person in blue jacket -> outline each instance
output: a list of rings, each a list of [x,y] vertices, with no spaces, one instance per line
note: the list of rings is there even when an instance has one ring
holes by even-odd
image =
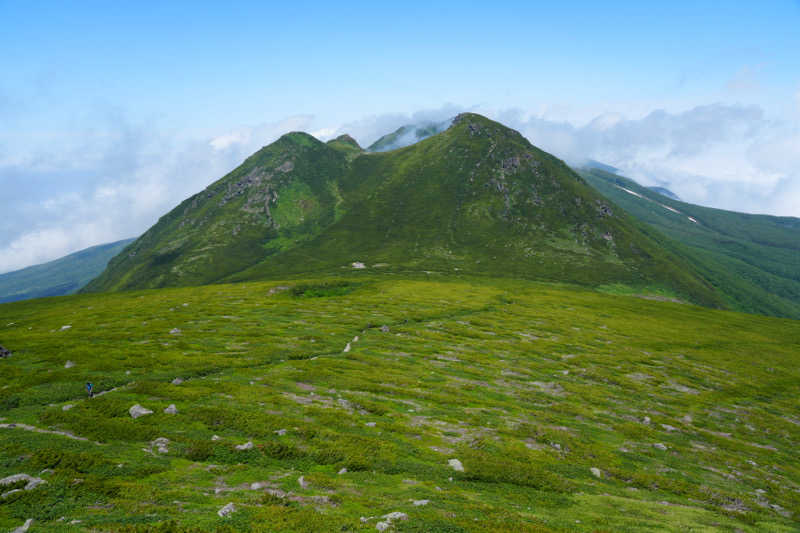
[[[93,398],[94,395],[93,390],[93,385],[91,382],[87,382],[86,385],[86,387],[88,395],[89,398]]]

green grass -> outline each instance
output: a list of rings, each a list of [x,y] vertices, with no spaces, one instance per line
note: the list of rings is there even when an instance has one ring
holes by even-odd
[[[375,531],[376,517],[395,511],[406,512],[409,520],[393,522],[393,531],[795,531],[800,510],[800,408],[796,402],[800,389],[800,323],[528,281],[356,271],[334,277],[71,296],[0,305],[0,342],[15,354],[0,361],[0,424],[15,423],[68,432],[85,440],[9,427],[0,428],[0,477],[23,472],[46,479],[47,484],[0,499],[0,529],[11,529],[34,517],[33,531]],[[160,436],[170,440],[168,454],[151,453],[151,441]],[[88,380],[107,393],[88,401],[82,385]],[[137,402],[155,413],[135,420],[127,412]],[[215,512],[231,501],[240,509],[227,519]],[[458,458],[466,471],[454,472],[447,460]],[[234,448],[252,440],[250,451]],[[172,403],[179,414],[162,413]]]

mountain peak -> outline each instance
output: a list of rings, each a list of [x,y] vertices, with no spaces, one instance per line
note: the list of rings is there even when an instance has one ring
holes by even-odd
[[[284,134],[280,137],[277,142],[283,144],[288,144],[311,147],[310,146],[325,144],[313,136],[305,132],[299,131],[295,131]]]
[[[356,140],[348,134],[343,134],[325,143],[330,147],[354,156],[363,151],[363,150]]]
[[[328,142],[339,142],[349,144],[360,149],[361,148],[357,141],[353,137],[348,134],[343,134]]]

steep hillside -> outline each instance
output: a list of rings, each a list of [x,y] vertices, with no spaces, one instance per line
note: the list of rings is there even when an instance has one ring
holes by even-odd
[[[91,247],[52,261],[11,272],[0,274],[0,303],[50,296],[56,296],[75,293],[103,271],[110,260],[134,240],[132,238],[111,243]]]
[[[0,479],[22,475],[0,490],[0,531],[10,531],[32,518],[31,532],[69,533],[96,531],[155,533],[377,531],[378,524],[391,521],[391,532],[632,532],[653,531],[796,532],[800,508],[800,364],[800,323],[511,279],[415,280],[351,271],[346,278],[249,283],[68,297],[0,305],[0,342],[14,354],[0,363]],[[99,394],[89,401],[83,387],[90,380]],[[153,412],[133,419],[129,411],[136,405]]]
[[[745,214],[698,206],[670,199],[636,183],[632,180],[597,169],[580,170],[581,175],[601,193],[633,215],[682,245],[682,252],[724,296],[729,306],[739,310],[781,316],[800,318],[800,219],[795,218]]]
[[[476,114],[459,115],[448,130],[408,147],[383,153],[363,153],[353,139],[341,137],[326,145],[305,134],[290,134],[258,152],[232,173],[166,215],[122,255],[113,260],[104,274],[87,287],[90,291],[200,284],[228,280],[242,281],[269,277],[336,271],[353,264],[390,271],[437,271],[523,277],[594,285],[623,283],[645,290],[659,290],[708,305],[720,305],[712,289],[693,274],[691,266],[661,247],[662,237],[638,223],[598,194],[560,160],[535,148],[517,132]]]
[[[659,245],[660,236],[644,231],[636,222],[595,192],[561,161],[534,147],[517,132],[478,115],[466,114],[459,116],[448,130],[408,147],[381,154],[363,154],[356,158],[341,187],[348,197],[344,216],[316,238],[228,278],[239,281],[293,273],[336,269],[355,263],[390,271],[407,270],[457,273],[474,272],[596,285],[617,282],[640,287],[660,286],[686,297],[712,305],[718,303],[710,290],[692,276],[691,268]]]
[[[201,192],[189,198],[163,217],[123,253],[113,259],[105,272],[86,287],[88,291],[203,284],[213,282],[316,235],[340,216],[342,199],[338,185],[348,168],[348,151],[329,146],[304,133],[290,133],[252,155],[239,167]]]

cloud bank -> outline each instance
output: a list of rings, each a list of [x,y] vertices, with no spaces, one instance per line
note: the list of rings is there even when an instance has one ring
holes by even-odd
[[[6,211],[0,223],[0,273],[53,259],[83,248],[140,234],[182,200],[224,175],[250,154],[289,131],[305,130],[324,140],[349,132],[363,147],[406,124],[442,122],[463,111],[477,111],[518,130],[534,144],[576,165],[590,158],[617,167],[625,175],[645,184],[666,186],[688,202],[747,212],[800,216],[800,91],[797,116],[771,119],[757,106],[711,104],[676,113],[655,110],[644,116],[631,118],[619,113],[600,114],[584,124],[556,120],[517,109],[493,109],[447,105],[438,109],[370,116],[341,125],[319,125],[311,115],[290,116],[282,120],[225,131],[211,137],[178,139],[151,124],[132,124],[117,114],[107,116],[102,128],[73,132],[57,143],[44,143],[24,154],[0,145],[0,186],[4,192]]]

